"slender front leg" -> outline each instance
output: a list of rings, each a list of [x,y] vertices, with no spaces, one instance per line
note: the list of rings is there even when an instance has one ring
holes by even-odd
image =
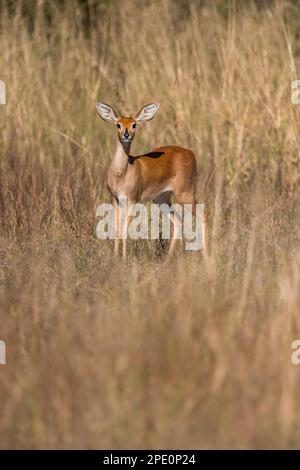
[[[114,256],[117,257],[118,257],[119,249],[119,238],[120,240],[119,231],[119,205],[118,201],[114,198],[113,200],[114,208],[115,233],[114,246]]]
[[[123,237],[122,256],[122,257],[124,261],[126,260],[127,252],[127,244],[128,228],[130,221],[130,208],[131,204],[128,200],[128,202],[125,207],[125,214]]]

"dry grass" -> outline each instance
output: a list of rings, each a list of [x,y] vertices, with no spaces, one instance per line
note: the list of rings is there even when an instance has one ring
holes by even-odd
[[[7,341],[7,365],[0,368],[0,448],[249,448],[298,447],[300,437],[299,368],[290,364],[291,342],[300,336],[299,150],[298,146],[299,108],[290,101],[290,84],[297,76],[299,50],[299,3],[278,1],[259,9],[249,2],[199,2],[127,0],[102,2],[96,13],[90,7],[89,28],[84,27],[80,9],[71,1],[62,9],[47,3],[47,22],[43,13],[46,2],[36,2],[36,16],[29,30],[19,8],[11,15],[1,1],[0,78],[7,83],[7,105],[0,108],[0,206],[1,210],[0,261],[0,339]],[[195,150],[199,171],[199,201],[205,201],[210,213],[209,224],[211,259],[206,265],[198,253],[183,253],[169,266],[163,266],[154,243],[131,243],[128,264],[112,260],[112,244],[95,239],[96,206],[107,198],[103,186],[104,172],[115,146],[115,130],[98,119],[94,104],[101,99],[130,114],[153,98],[162,104],[157,118],[139,130],[132,150],[135,154],[159,144],[177,143]]]

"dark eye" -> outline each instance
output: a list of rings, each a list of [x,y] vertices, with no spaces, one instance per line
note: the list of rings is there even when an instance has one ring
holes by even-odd
[[[136,127],[136,123],[133,123],[132,126],[133,129],[137,128]]]
[[[121,129],[121,126],[118,122],[117,124],[117,128],[120,129]]]

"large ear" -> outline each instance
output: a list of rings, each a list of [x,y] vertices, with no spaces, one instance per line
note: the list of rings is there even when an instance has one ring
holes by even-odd
[[[153,119],[159,108],[159,103],[151,103],[142,107],[140,111],[136,114],[135,119],[137,122],[148,121],[152,119]]]
[[[101,118],[106,121],[111,121],[115,123],[117,121],[117,117],[115,112],[112,107],[104,103],[97,103],[96,106],[96,108]]]

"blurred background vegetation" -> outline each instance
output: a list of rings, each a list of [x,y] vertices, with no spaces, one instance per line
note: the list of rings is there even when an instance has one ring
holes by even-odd
[[[25,1],[0,0],[0,79],[7,83],[7,104],[0,109],[0,339],[6,340],[8,364],[0,369],[0,448],[229,448],[297,447],[299,443],[299,370],[290,363],[291,342],[299,338],[300,276],[299,106],[291,104],[291,82],[300,78],[300,1],[189,0]],[[157,118],[139,129],[131,151],[135,155],[160,145],[176,144],[190,148],[196,153],[199,174],[198,200],[205,203],[209,216],[209,259],[205,263],[200,253],[181,252],[170,266],[162,265],[163,253],[154,241],[131,243],[128,264],[113,260],[111,242],[98,241],[95,235],[97,206],[108,199],[103,180],[116,144],[115,128],[99,119],[94,105],[101,100],[112,105],[123,114],[134,114],[143,104],[153,100],[162,103]]]

